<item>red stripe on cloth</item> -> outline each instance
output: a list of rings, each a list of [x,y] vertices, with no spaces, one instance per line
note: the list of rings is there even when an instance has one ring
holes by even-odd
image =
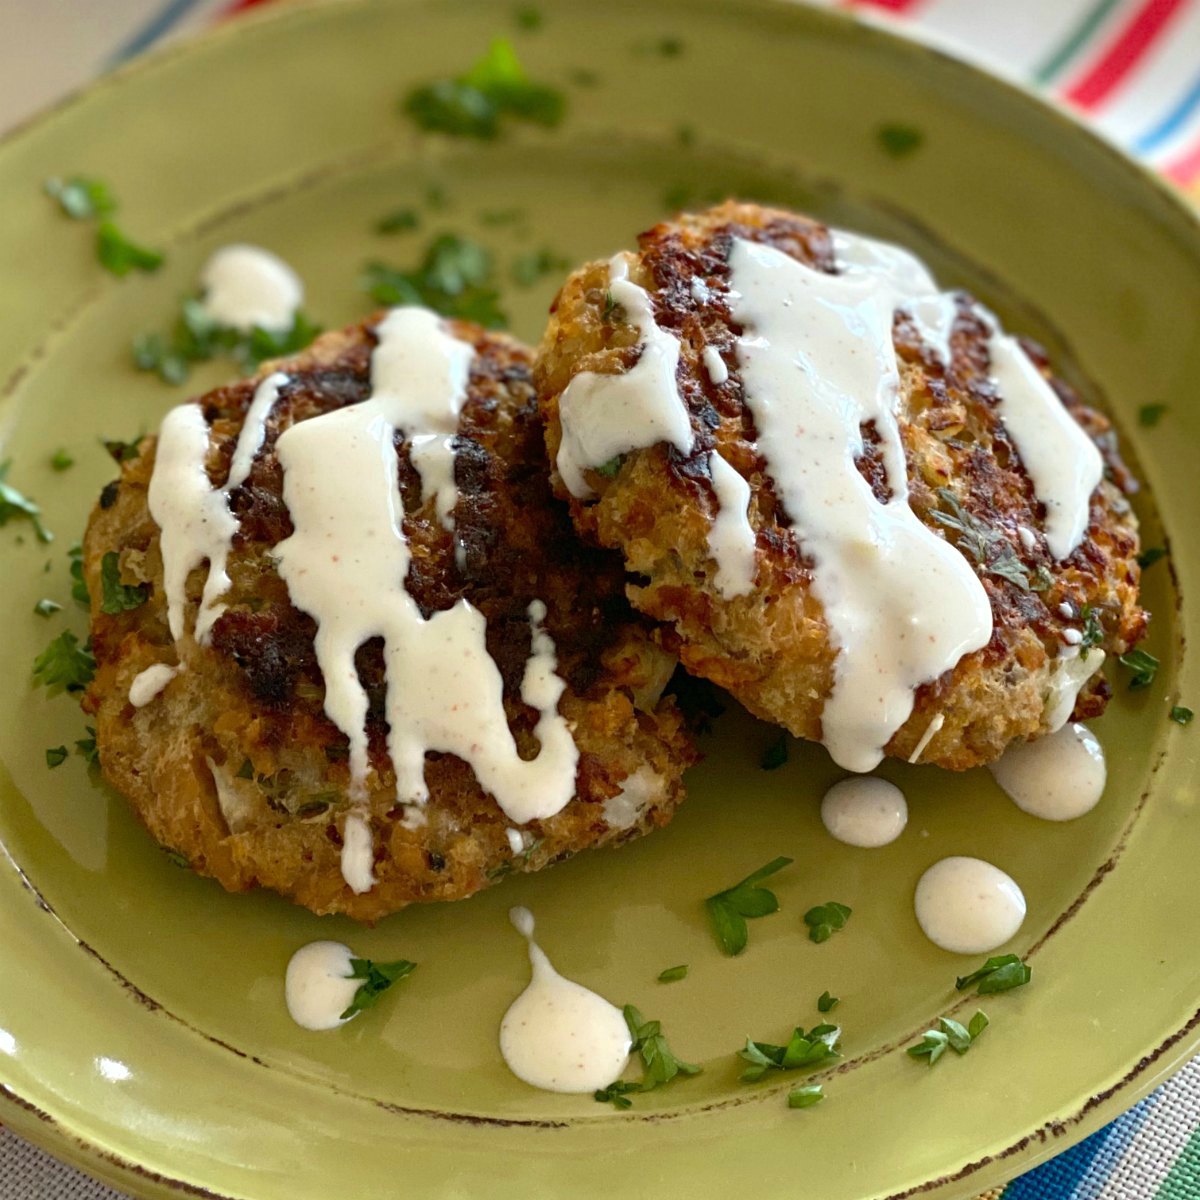
[[[846,7],[872,7],[882,9],[894,14],[911,13],[923,0],[847,0]]]
[[[1137,64],[1167,26],[1174,14],[1184,6],[1184,0],[1145,0],[1117,33],[1101,57],[1064,92],[1064,97],[1085,110],[1093,109],[1115,89]]]
[[[221,17],[230,17],[247,10],[261,5],[270,2],[270,0],[232,0],[221,13]]]
[[[1163,168],[1163,173],[1173,182],[1181,186],[1191,186],[1200,176],[1200,143],[1182,156],[1172,161]]]

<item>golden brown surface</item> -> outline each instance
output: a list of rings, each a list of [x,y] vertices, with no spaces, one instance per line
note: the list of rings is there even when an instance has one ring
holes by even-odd
[[[158,529],[146,505],[156,443],[148,437],[92,513],[84,545],[97,670],[84,704],[95,716],[101,766],[108,781],[125,794],[156,840],[232,890],[271,887],[319,913],[340,912],[371,921],[411,902],[463,898],[512,871],[534,871],[586,848],[615,844],[666,823],[684,794],[680,776],[695,754],[672,699],[658,699],[675,660],[655,644],[626,601],[619,558],[587,547],[574,535],[565,509],[550,494],[542,428],[531,386],[531,352],[509,339],[458,323],[451,329],[478,349],[459,426],[455,523],[466,553],[459,571],[450,535],[443,530],[398,437],[398,460],[413,562],[407,588],[428,615],[465,597],[487,616],[489,649],[501,671],[508,717],[523,756],[534,756],[536,712],[522,704],[519,685],[530,650],[529,602],[541,598],[567,690],[559,704],[580,749],[576,798],[554,817],[526,826],[534,848],[514,857],[505,832],[511,823],[461,760],[449,754],[427,756],[428,823],[415,831],[402,824],[384,740],[382,651],[378,640],[359,649],[358,666],[370,698],[370,805],[377,885],[357,897],[342,881],[339,859],[348,775],[346,739],[323,714],[324,688],[313,650],[314,621],[293,607],[269,556],[272,547],[292,532],[274,442],[291,424],[366,398],[373,336],[369,323],[325,336],[297,358],[270,364],[289,373],[249,478],[230,498],[241,526],[230,557],[232,587],[208,648],[186,636],[178,652],[187,669],[144,709],[128,704],[130,682],[148,665],[181,661],[168,631]],[[215,487],[223,483],[255,384],[245,380],[199,399],[212,429],[207,471]],[[116,550],[123,584],[149,584],[147,603],[111,616],[100,611],[102,557]],[[609,826],[603,804],[643,765],[656,774],[630,827]],[[188,580],[190,632],[206,572],[198,568]]]
[[[832,686],[834,655],[821,606],[811,593],[811,570],[780,509],[756,446],[752,414],[742,400],[727,302],[729,245],[735,236],[767,244],[819,270],[835,268],[828,231],[817,222],[788,213],[729,202],[711,211],[656,226],[639,238],[639,252],[629,255],[630,279],[651,293],[658,323],[682,341],[677,387],[691,415],[696,448],[686,456],[663,444],[626,454],[613,478],[591,471],[592,501],[570,500],[576,526],[592,543],[621,549],[632,578],[628,594],[639,609],[670,627],[683,666],[727,689],[754,712],[807,739],[819,739],[822,706]],[[1054,562],[1040,533],[1032,550],[1021,545],[1017,525],[1040,531],[1043,518],[1028,477],[994,412],[994,392],[988,380],[987,331],[964,296],[952,338],[953,360],[947,369],[921,344],[911,324],[898,313],[893,334],[902,373],[900,428],[906,453],[912,507],[922,521],[958,544],[981,578],[993,610],[994,634],[988,645],[918,691],[913,714],[887,745],[887,754],[907,759],[937,713],[945,718],[920,760],[959,770],[994,760],[1012,739],[1043,734],[1051,667],[1065,629],[1084,629],[1085,608],[1099,620],[1107,653],[1122,653],[1143,634],[1147,616],[1138,606],[1137,525],[1125,495],[1136,487],[1118,457],[1110,423],[1051,375],[1040,348],[1026,347],[1073,416],[1096,442],[1106,461],[1105,480],[1092,496],[1089,527],[1082,543],[1064,562]],[[622,373],[637,361],[638,333],[617,310],[606,312],[607,263],[592,263],[575,272],[561,289],[541,346],[536,375],[552,462],[561,442],[558,399],[575,373]],[[718,507],[706,461],[714,448],[751,484],[750,519],[757,536],[757,576],[752,593],[726,601],[718,592],[706,538]],[[959,533],[930,515],[952,512],[949,491],[974,522],[982,555],[971,554]],[[1076,719],[1098,716],[1108,700],[1103,676],[1095,675],[1077,700]],[[719,350],[730,371],[728,381],[714,385],[701,364],[702,351],[710,344]],[[886,484],[868,433],[860,470],[877,491]],[[995,572],[1015,557],[1028,587]],[[709,289],[705,304],[694,299],[694,279]],[[555,490],[568,495],[556,470]]]

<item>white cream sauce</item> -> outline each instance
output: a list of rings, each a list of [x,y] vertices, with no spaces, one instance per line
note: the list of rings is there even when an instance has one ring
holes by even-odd
[[[931,719],[921,737],[907,760],[911,764],[916,764],[919,760],[933,738],[945,724],[945,713],[938,713]]]
[[[715,582],[717,589],[726,600],[752,591],[754,582],[756,537],[748,515],[751,496],[749,484],[716,450],[709,452],[710,475],[718,503],[718,511],[708,532],[708,550],[718,567]]]
[[[559,408],[563,436],[556,459],[557,468],[571,495],[583,499],[594,494],[583,473],[632,450],[647,448],[666,441],[685,454],[693,451],[694,437],[687,408],[677,390],[676,375],[680,353],[679,339],[657,326],[649,293],[628,279],[629,263],[624,255],[614,256],[609,265],[611,299],[623,309],[624,319],[639,330],[642,352],[632,369],[619,374],[578,373],[560,397]]]
[[[505,716],[500,671],[486,650],[484,615],[464,600],[425,619],[404,585],[410,564],[393,438],[399,431],[411,438],[434,432],[448,444],[464,397],[473,348],[449,335],[437,315],[420,308],[395,309],[379,324],[372,366],[373,394],[368,400],[291,426],[278,440],[277,453],[284,470],[284,497],[293,520],[294,534],[273,549],[294,604],[318,621],[315,651],[326,683],[325,713],[349,738],[352,799],[364,797],[369,769],[366,728],[367,696],[355,670],[354,653],[367,639],[382,637],[387,675],[385,709],[398,803],[419,806],[427,800],[423,761],[428,750],[452,753],[466,761],[509,818],[518,824],[556,814],[573,797],[578,752],[566,722],[556,709],[565,685],[557,675],[553,641],[541,626],[546,610],[539,600],[530,606],[532,650],[522,684],[521,697],[541,714],[535,731],[542,748],[534,760],[521,759]]]
[[[1099,450],[1057,397],[1056,393],[1015,339],[1001,331],[994,317],[988,314],[994,328],[988,344],[992,377],[999,393],[999,415],[1016,446],[1020,459],[1046,512],[1045,533],[1049,550],[1058,561],[1067,557],[1081,542],[1088,525],[1090,496],[1102,479],[1103,463]]]
[[[652,802],[662,794],[664,785],[662,777],[648,764],[639,767],[623,781],[620,792],[604,801],[602,811],[605,822],[610,828],[621,830],[631,828],[639,822]]]
[[[844,844],[864,848],[877,848],[891,843],[899,837],[907,824],[908,811],[904,793],[891,782],[869,776],[846,778],[833,785],[824,795],[821,806],[821,818],[829,834]]]
[[[282,332],[290,329],[304,298],[303,283],[294,270],[278,256],[262,248],[245,244],[231,244],[218,249],[208,260],[201,272],[200,283],[204,293],[202,304],[207,315],[218,324],[248,333],[256,326],[272,332]]]
[[[702,356],[703,364],[710,379],[714,385],[722,385],[728,380],[729,374],[728,368],[719,350],[715,346],[707,345],[704,350]]]
[[[1045,722],[1050,733],[1056,732],[1067,723],[1075,706],[1079,694],[1083,687],[1100,669],[1106,657],[1104,651],[1094,647],[1082,653],[1079,644],[1063,646],[1051,664],[1049,683],[1045,703]]]
[[[323,940],[306,944],[294,953],[287,966],[285,977],[285,999],[289,1013],[294,1021],[305,1029],[321,1031],[339,1027],[354,1018],[343,1019],[341,1015],[350,1005],[362,981],[351,978],[353,952],[345,944]]]
[[[160,694],[163,690],[184,668],[180,665],[175,666],[159,663],[146,668],[135,677],[129,689],[129,703],[135,708],[144,707]]]
[[[1065,725],[1053,734],[1033,741],[1014,743],[990,768],[994,779],[1019,808],[1033,816],[1052,821],[1065,821],[1077,818],[1092,810],[1100,800],[1106,783],[1106,766],[1103,748],[1093,733],[1080,723]]]
[[[287,376],[279,371],[263,379],[257,388],[235,448],[228,479],[224,487],[212,488],[206,469],[210,432],[201,407],[193,402],[173,408],[162,422],[148,494],[149,511],[160,528],[160,542],[170,632],[178,644],[185,634],[186,585],[189,574],[207,560],[208,569],[193,634],[198,643],[207,645],[212,627],[225,608],[218,601],[230,586],[226,562],[238,524],[229,508],[229,493],[245,480],[264,439],[266,422]]]
[[[983,954],[999,948],[1018,932],[1026,914],[1025,898],[1014,880],[994,865],[973,857],[955,856],[938,861],[923,874],[917,885],[914,902],[917,920],[926,936],[940,948],[959,954]]]
[[[565,1093],[587,1093],[605,1087],[618,1079],[628,1064],[632,1040],[621,1010],[599,995],[558,974],[534,939],[534,920],[528,909],[517,907],[509,912],[514,927],[527,941],[532,974],[530,983],[505,1013],[499,1032],[500,1053],[515,1076],[539,1089]]]
[[[345,818],[342,831],[343,844],[340,855],[340,868],[344,880],[355,894],[362,894],[370,891],[376,881],[373,871],[374,855],[374,843],[368,814],[360,810],[353,810]]]
[[[885,744],[911,713],[915,688],[953,667],[963,655],[986,645],[992,632],[991,608],[981,583],[962,554],[917,518],[909,506],[906,467],[895,414],[900,376],[892,341],[892,317],[903,296],[884,275],[860,268],[835,277],[813,270],[774,249],[738,239],[731,250],[730,312],[744,330],[736,346],[741,379],[759,434],[759,445],[802,547],[815,561],[813,592],[822,603],[837,653],[834,688],[822,712],[822,740],[841,767],[869,772],[881,760]],[[854,463],[864,450],[860,427],[869,422],[875,425],[891,494],[881,505]]]

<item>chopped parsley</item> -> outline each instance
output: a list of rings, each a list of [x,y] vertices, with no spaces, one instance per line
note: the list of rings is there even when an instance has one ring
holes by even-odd
[[[680,1060],[671,1050],[663,1033],[659,1020],[646,1021],[636,1007],[626,1004],[622,1010],[632,1039],[631,1052],[640,1054],[645,1071],[638,1090],[647,1091],[668,1083],[679,1075],[695,1075],[701,1072],[701,1066]]]
[[[106,614],[113,615],[140,607],[148,599],[148,588],[146,584],[126,585],[120,582],[119,555],[114,551],[106,552],[101,561],[101,576],[102,590],[101,611]]]
[[[825,942],[836,932],[843,928],[852,912],[849,907],[838,902],[830,901],[825,904],[812,908],[805,913],[803,919],[809,930],[809,939],[815,943]]]
[[[54,177],[46,180],[43,186],[46,194],[57,201],[64,215],[76,220],[85,220],[107,215],[115,210],[116,202],[107,184],[99,180],[81,176],[73,176],[65,179]]]
[[[541,28],[544,21],[544,17],[540,9],[530,5],[525,5],[514,10],[514,19],[518,28],[527,32],[535,31]]]
[[[893,158],[900,159],[910,156],[920,148],[924,141],[924,133],[914,125],[899,123],[888,123],[879,127],[876,132],[876,140],[883,151]]]
[[[68,551],[68,555],[70,562],[69,572],[72,580],[71,593],[73,599],[85,606],[90,606],[90,598],[84,577],[84,571],[82,557],[82,546],[76,542]]]
[[[1140,568],[1144,570],[1167,556],[1167,551],[1165,547],[1159,546],[1154,546],[1148,548],[1138,555],[1137,560]]]
[[[795,1027],[786,1045],[778,1045],[747,1039],[745,1046],[737,1055],[749,1064],[742,1072],[740,1079],[744,1082],[757,1082],[773,1070],[785,1071],[810,1068],[841,1058],[839,1048],[841,1032],[840,1027],[830,1024],[818,1024],[807,1032],[800,1026]]]
[[[130,441],[124,441],[113,439],[106,439],[102,443],[107,454],[119,465],[135,459],[139,456],[141,443],[145,436],[143,432]]]
[[[977,1011],[966,1027],[952,1018],[944,1017],[939,1019],[938,1028],[925,1031],[920,1043],[907,1048],[907,1054],[915,1059],[926,1057],[930,1066],[934,1065],[947,1049],[952,1049],[959,1055],[965,1054],[989,1023],[987,1016],[981,1011]]]
[[[350,958],[351,974],[349,978],[363,980],[347,1009],[340,1014],[341,1020],[347,1020],[377,1003],[381,995],[395,983],[412,973],[416,964],[406,960],[376,963],[368,959]]]
[[[87,644],[81,645],[75,634],[67,630],[54,639],[34,661],[33,675],[36,682],[54,691],[61,689],[71,692],[80,691],[92,680],[95,669],[95,661]]]
[[[715,936],[724,953],[731,956],[739,954],[745,949],[748,941],[747,919],[762,917],[778,911],[779,905],[776,895],[769,889],[759,886],[761,881],[776,873],[793,862],[791,858],[781,856],[751,874],[737,884],[706,899],[705,904]]]
[[[824,1100],[823,1085],[817,1084],[794,1088],[788,1094],[788,1107],[795,1109],[809,1108]]]
[[[1155,657],[1142,649],[1136,649],[1120,656],[1118,660],[1120,664],[1132,673],[1129,685],[1129,690],[1140,690],[1148,687],[1152,684],[1161,662]]]
[[[1149,403],[1141,406],[1138,411],[1138,419],[1141,426],[1147,428],[1154,428],[1168,411],[1168,405],[1161,403]]]
[[[597,473],[606,478],[613,478],[619,473],[624,457],[623,455],[618,455],[594,468]]]
[[[250,373],[264,361],[297,352],[305,347],[321,332],[321,328],[303,313],[296,314],[287,330],[270,330],[256,326],[248,332],[219,324],[210,316],[199,298],[192,296],[183,301],[179,318],[169,334],[147,333],[134,338],[132,350],[134,363],[139,370],[155,372],[165,384],[178,385],[186,381],[193,365],[219,358],[232,359],[243,372]]]
[[[1169,714],[1169,719],[1181,726],[1185,726],[1191,723],[1194,718],[1194,712],[1189,708],[1179,705],[1171,707]]]
[[[363,283],[365,289],[376,303],[383,305],[422,305],[448,317],[471,320],[491,329],[506,328],[508,319],[498,305],[498,295],[493,282],[493,258],[489,251],[479,243],[451,234],[442,234],[429,245],[422,260],[415,268],[405,271],[378,262],[368,263]]]
[[[784,765],[788,760],[788,738],[786,733],[781,733],[777,739],[768,747],[761,757],[760,764],[761,769],[765,771],[773,771]]]
[[[375,229],[378,234],[390,235],[417,229],[420,224],[420,217],[416,210],[409,208],[394,210],[382,218],[376,223]]]
[[[604,1088],[595,1091],[592,1096],[597,1102],[612,1103],[617,1110],[626,1110],[632,1107],[632,1101],[628,1099],[628,1093],[635,1093],[643,1090],[641,1084],[636,1081],[618,1080]]]
[[[832,996],[827,990],[818,998],[817,1005],[818,1011],[824,1014],[833,1010],[840,1002],[840,998]]]
[[[1083,622],[1083,629],[1079,646],[1081,658],[1086,659],[1089,650],[1103,643],[1104,637],[1104,630],[1097,611],[1092,605],[1084,605],[1081,612],[1081,618]]]
[[[46,617],[62,610],[62,605],[48,598],[43,598],[36,603],[34,607],[34,612],[38,615]]]
[[[24,517],[32,523],[35,534],[40,542],[48,544],[54,537],[41,523],[41,511],[38,505],[5,481],[11,465],[11,459],[0,463],[0,526],[6,525],[9,520]]]
[[[90,726],[85,728],[88,736],[75,742],[76,753],[83,757],[88,768],[99,764],[99,758],[95,735],[95,728]]]
[[[565,98],[558,89],[531,81],[522,67],[511,43],[506,38],[496,38],[487,53],[464,74],[456,78],[437,81],[412,89],[403,102],[403,111],[423,129],[453,136],[490,140],[499,136],[503,117],[552,127],[559,124],[565,112]]]
[[[611,290],[606,290],[604,297],[604,305],[601,314],[601,319],[603,323],[610,323],[617,319],[616,314],[622,307],[615,299]]]
[[[977,994],[994,994],[1014,989],[1029,984],[1031,977],[1031,969],[1016,955],[1008,955],[990,957],[983,966],[965,976],[956,979],[955,988],[960,991],[967,990],[977,984]]]
[[[68,751],[65,745],[52,748],[48,748],[45,752],[45,758],[47,767],[52,769],[61,765],[66,759],[68,755]]]
[[[512,280],[519,286],[530,287],[545,276],[565,271],[568,265],[567,260],[548,249],[544,248],[537,251],[529,251],[519,256],[513,261],[511,269]]]
[[[74,465],[75,460],[64,448],[60,448],[51,456],[50,463],[53,470],[60,472],[67,470]]]
[[[951,511],[936,509],[930,512],[931,518],[957,533],[957,545],[960,550],[974,558],[986,573],[1002,578],[1026,591],[1032,590],[1027,570],[1017,556],[1011,544],[1001,531],[989,526],[963,508],[955,494],[947,488],[937,488],[937,496]]]
[[[134,270],[149,272],[156,271],[165,259],[162,253],[142,246],[129,239],[112,221],[106,220],[101,223],[97,230],[96,241],[97,258],[103,267],[116,277],[123,277]]]
[[[664,983],[678,981],[684,979],[688,973],[688,966],[685,964],[668,968],[660,972],[657,978],[659,982]]]

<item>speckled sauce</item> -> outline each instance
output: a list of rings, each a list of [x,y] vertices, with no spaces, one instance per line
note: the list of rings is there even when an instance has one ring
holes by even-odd
[[[535,1088],[562,1093],[588,1093],[607,1086],[619,1077],[627,1065],[631,1047],[630,1034],[621,1010],[603,997],[559,975],[534,939],[534,918],[527,908],[515,907],[509,914],[514,927],[527,941],[532,974],[529,984],[508,1009],[501,1023],[499,1035],[500,1052],[513,1074]]]
[[[833,785],[822,798],[821,817],[826,829],[835,839],[845,844],[862,848],[878,848],[895,841],[903,832],[908,820],[907,802],[902,791],[892,783],[872,776],[862,776],[845,779]]]
[[[1025,898],[1016,882],[999,868],[981,859],[965,856],[953,856],[941,860],[927,869],[917,884],[914,901],[917,920],[926,936],[940,948],[959,954],[981,954],[997,949],[1014,936],[1022,925],[1026,912]]]
[[[994,779],[1019,808],[1033,816],[1052,821],[1073,820],[1089,812],[1098,804],[1104,791],[1107,773],[1103,747],[1094,734],[1082,724],[1072,723],[1063,726],[1053,734],[1035,741],[1014,743],[990,769]]]

